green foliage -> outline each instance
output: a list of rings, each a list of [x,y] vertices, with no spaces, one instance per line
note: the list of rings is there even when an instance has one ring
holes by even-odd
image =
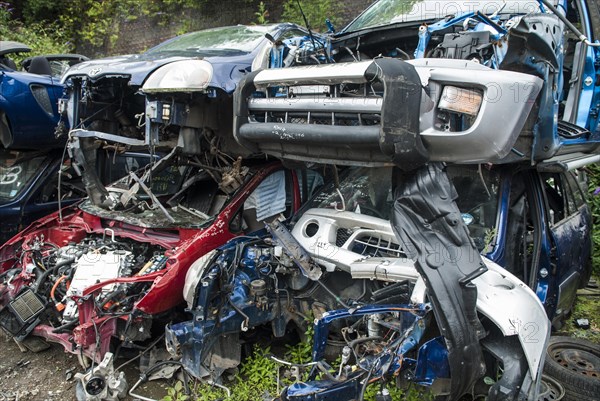
[[[67,37],[63,29],[56,24],[51,24],[33,23],[26,26],[16,19],[12,18],[12,11],[6,3],[0,3],[0,39],[22,42],[32,48],[31,53],[24,53],[19,56],[10,55],[17,63],[21,62],[24,58],[37,55],[56,53],[66,53],[72,51],[72,45],[67,41]]]
[[[486,254],[492,251],[494,248],[496,244],[497,232],[497,228],[493,228],[491,229],[486,229],[485,234],[484,243],[484,247],[482,253],[482,254]]]
[[[35,23],[56,21],[63,10],[66,2],[53,0],[29,0],[22,2],[22,6],[23,18],[26,24]]]
[[[337,19],[333,14],[333,10],[334,3],[330,0],[303,0],[299,2],[311,28],[312,29],[319,32],[325,32],[327,29],[324,21],[329,18],[334,25],[337,21]],[[296,23],[303,26],[305,25],[304,20],[300,11],[297,0],[286,0],[283,7],[282,20],[284,21]]]
[[[305,321],[306,323],[306,329],[304,333],[304,337],[302,341],[295,345],[286,345],[287,351],[285,356],[286,360],[292,363],[297,364],[304,364],[310,362],[312,359],[312,354],[314,331],[314,326],[312,320],[312,314],[310,314]]]
[[[167,396],[163,397],[164,398],[160,401],[187,401],[191,398],[189,396],[184,394],[183,389],[183,385],[181,381],[177,381],[173,387],[169,387],[167,390]]]
[[[240,373],[244,377],[246,382],[261,390],[270,392],[274,389],[272,384],[276,384],[278,364],[268,357],[270,353],[270,347],[262,348],[260,346],[256,345],[251,356],[245,360],[241,366]]]
[[[592,237],[594,245],[593,261],[594,271],[593,269],[595,275],[600,275],[600,164],[594,164],[587,167],[589,182],[589,191],[590,195],[588,199],[588,202],[592,212],[594,227],[593,225]]]
[[[429,392],[426,388],[414,385],[412,385],[406,389],[400,389],[393,384],[388,382],[384,386],[390,393],[392,400],[419,401],[431,401],[434,399],[433,394]],[[376,382],[369,385],[365,391],[364,400],[367,401],[374,401],[376,395],[381,389],[381,383]]]
[[[119,25],[121,21],[134,20],[141,16],[150,16],[156,19],[157,24],[163,25],[185,14],[192,8],[197,7],[203,3],[191,0],[142,0],[72,0],[67,2],[60,18],[61,23],[70,34],[83,44],[110,49],[119,37]]]
[[[571,318],[567,320],[562,334],[568,335],[573,337],[586,339],[597,344],[600,344],[600,323],[597,318],[600,307],[600,297],[594,296],[578,295],[572,314]],[[590,320],[590,329],[581,329],[575,326],[575,321],[582,318]]]
[[[260,25],[268,24],[269,22],[268,17],[269,19],[269,12],[264,2],[262,1],[261,1],[258,6],[258,10],[254,13],[256,17],[256,19],[255,24]]]

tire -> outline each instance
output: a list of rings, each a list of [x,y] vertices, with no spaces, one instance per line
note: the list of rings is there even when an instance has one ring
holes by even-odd
[[[598,400],[600,393],[600,346],[585,340],[568,337],[554,336],[550,338],[547,350],[544,371],[547,375],[556,380],[565,388],[565,395],[564,400],[569,401],[591,401]]]

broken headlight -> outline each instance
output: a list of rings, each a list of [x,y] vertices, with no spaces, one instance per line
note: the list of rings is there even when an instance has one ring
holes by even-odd
[[[202,60],[184,60],[171,63],[161,67],[154,72],[150,76],[144,84],[142,90],[146,93],[171,92],[196,92],[206,90],[213,77],[213,68],[211,64]]]

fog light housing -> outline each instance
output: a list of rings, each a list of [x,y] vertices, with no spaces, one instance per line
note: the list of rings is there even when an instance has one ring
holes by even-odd
[[[439,109],[457,113],[466,114],[474,116],[478,114],[483,99],[483,95],[480,91],[473,89],[468,89],[452,86],[445,86],[442,93],[438,106]]]

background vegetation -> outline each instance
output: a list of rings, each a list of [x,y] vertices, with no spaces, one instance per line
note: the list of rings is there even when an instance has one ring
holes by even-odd
[[[45,0],[13,0],[0,3],[0,40],[18,40],[33,47],[33,55],[57,52],[77,52],[95,58],[126,52],[136,52],[144,50],[128,44],[142,35],[150,40],[149,46],[157,44],[169,37],[189,31],[218,25],[230,25],[238,23],[255,24],[283,21],[293,22],[304,25],[297,0],[236,0],[230,3],[230,9],[221,9],[216,0],[71,0],[67,1]],[[333,0],[301,0],[300,3],[312,29],[322,32],[326,30],[325,19],[329,18],[333,23],[340,22],[339,9],[334,10]],[[373,0],[351,0],[352,6],[345,6],[354,16]],[[232,16],[231,22],[223,15],[238,7],[243,7],[254,11],[241,16]],[[123,30],[136,21],[141,23],[134,37],[127,37],[130,33]]]
[[[42,54],[61,53],[69,52],[73,50],[73,45],[69,41],[66,31],[56,22],[52,23],[46,22],[31,22],[27,25],[21,20],[14,17],[15,10],[7,3],[0,2],[0,40],[8,40],[21,42],[26,44],[32,48],[32,55]],[[22,61],[18,57],[15,61]],[[22,58],[27,57],[23,54]]]
[[[594,226],[593,234],[594,250],[593,259],[594,273],[597,277],[600,276],[600,164],[594,164],[587,168],[589,180],[589,189],[590,195],[588,201],[592,211]]]

